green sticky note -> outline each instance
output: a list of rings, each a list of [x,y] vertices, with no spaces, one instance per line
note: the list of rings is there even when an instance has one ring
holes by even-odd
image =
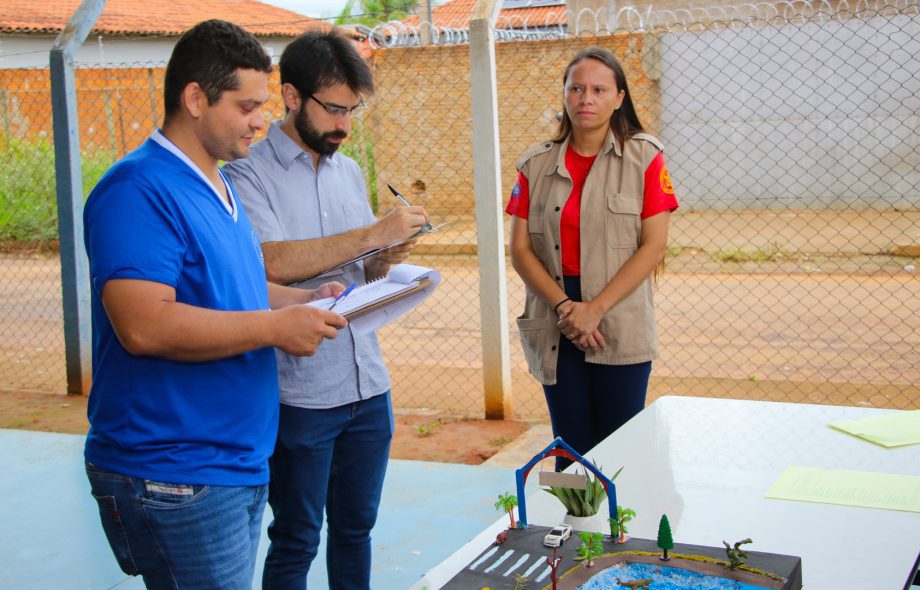
[[[915,512],[920,512],[920,476],[915,476],[885,473],[842,470],[830,470],[792,466],[787,468],[766,493],[767,498],[791,500],[893,510]]]
[[[830,423],[830,427],[840,430],[887,448],[920,443],[920,410],[897,412],[855,420],[842,420]]]

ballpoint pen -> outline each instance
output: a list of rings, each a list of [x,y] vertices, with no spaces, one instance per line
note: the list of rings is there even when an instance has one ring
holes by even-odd
[[[329,310],[332,310],[336,305],[338,303],[342,300],[356,288],[357,284],[356,282],[352,282],[345,290],[336,297],[331,305],[330,304]]]
[[[388,183],[387,186],[394,196],[406,207],[411,207],[411,205],[393,186]],[[420,233],[426,233],[436,231],[431,224],[430,221],[426,221],[420,230]]]

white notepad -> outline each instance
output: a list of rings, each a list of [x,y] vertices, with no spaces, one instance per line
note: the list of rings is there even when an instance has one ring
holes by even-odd
[[[386,277],[358,287],[335,305],[334,311],[349,320],[353,333],[366,334],[374,331],[408,312],[420,303],[437,288],[441,280],[440,274],[432,269],[409,264],[399,264],[392,267]],[[335,298],[327,298],[307,304],[324,309],[330,309]]]

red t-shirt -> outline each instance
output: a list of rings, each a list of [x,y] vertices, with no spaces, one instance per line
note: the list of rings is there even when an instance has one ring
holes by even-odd
[[[561,253],[563,274],[567,276],[580,276],[580,205],[582,189],[589,171],[596,157],[579,155],[569,143],[565,156],[565,165],[573,182],[573,188],[563,207],[560,222]],[[662,154],[659,152],[646,169],[644,183],[644,195],[641,219],[645,219],[666,211],[674,211],[678,204]],[[529,209],[529,183],[526,176],[520,171],[505,212],[527,220]]]

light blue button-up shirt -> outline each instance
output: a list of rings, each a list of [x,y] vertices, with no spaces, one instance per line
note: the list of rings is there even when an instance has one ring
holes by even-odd
[[[312,156],[300,148],[275,122],[269,128],[266,139],[254,145],[248,158],[224,165],[223,170],[229,177],[262,243],[279,241],[324,238],[376,222],[370,207],[362,172],[355,161],[339,153],[321,158],[318,170],[314,170]],[[313,357],[297,357],[277,350],[281,403],[304,408],[331,408],[384,393],[391,387],[375,333],[364,336],[354,334],[349,327],[339,331],[337,338],[323,342]],[[363,262],[357,262],[324,277],[311,279],[297,285],[304,288],[314,288],[325,282],[336,280],[346,285],[353,281],[362,284],[366,281]]]

